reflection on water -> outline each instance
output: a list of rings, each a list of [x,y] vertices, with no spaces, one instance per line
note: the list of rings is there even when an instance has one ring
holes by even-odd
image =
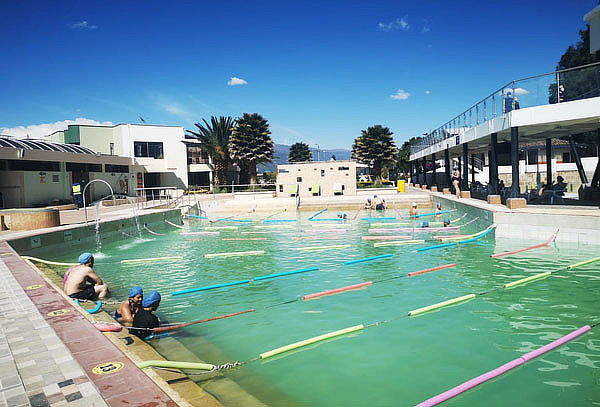
[[[174,337],[200,358],[214,364],[255,359],[260,352],[354,325],[390,321],[367,329],[360,334],[283,355],[270,362],[254,362],[226,374],[270,406],[384,406],[413,405],[554,340],[583,325],[599,321],[600,263],[556,274],[512,289],[497,289],[505,283],[597,256],[597,247],[563,243],[498,259],[489,258],[491,254],[533,245],[544,240],[502,239],[497,241],[491,236],[469,245],[417,253],[414,249],[438,243],[426,233],[413,234],[427,240],[422,245],[374,247],[373,242],[360,239],[370,227],[370,222],[352,221],[344,224],[347,234],[314,233],[315,225],[306,219],[311,213],[301,213],[296,224],[259,230],[266,240],[221,240],[246,236],[257,229],[240,223],[238,230],[219,230],[220,235],[190,238],[173,229],[164,236],[123,241],[104,245],[102,251],[111,262],[98,258],[96,268],[118,298],[125,297],[129,286],[140,284],[146,290],[157,289],[164,295],[158,315],[171,322],[196,320],[253,308],[256,312],[197,325],[176,332]],[[600,402],[596,379],[600,365],[600,335],[595,330],[445,405],[452,406],[562,405],[582,406]],[[242,285],[172,297],[170,292],[316,266],[319,270]],[[470,293],[489,292],[465,303],[413,318],[405,316],[411,310]],[[300,296],[359,283],[374,280],[373,286],[304,302]],[[120,265],[121,259],[183,255],[182,261]],[[262,256],[205,259],[204,253],[265,250]],[[449,263],[457,263],[457,267],[408,278],[405,273]],[[350,243],[350,248],[313,252],[292,250],[301,247]],[[391,253],[391,258],[345,266],[343,261]],[[472,234],[488,226],[480,220],[455,233]],[[209,223],[195,220],[185,227],[189,231],[202,231]],[[72,260],[78,253],[68,253],[55,260]],[[169,346],[159,349],[168,355]],[[346,211],[352,219],[357,213]]]

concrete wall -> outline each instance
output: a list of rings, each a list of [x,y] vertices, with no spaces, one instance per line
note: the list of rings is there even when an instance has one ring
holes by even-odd
[[[23,196],[24,200],[23,204],[27,207],[38,206],[44,206],[52,204],[52,200],[62,200],[70,198],[65,194],[67,179],[66,173],[62,172],[45,172],[23,171],[24,194]]]
[[[333,196],[335,191],[335,185],[344,185],[343,195],[356,195],[356,162],[352,161],[325,161],[321,162],[313,162],[279,165],[277,167],[277,190],[278,196],[290,196],[285,186],[299,185],[299,195],[305,197],[313,196],[314,186],[320,185],[320,196]]]

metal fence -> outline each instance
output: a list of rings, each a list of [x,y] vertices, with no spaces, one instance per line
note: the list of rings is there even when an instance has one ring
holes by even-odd
[[[437,128],[426,134],[419,143],[411,146],[411,154],[417,153],[439,142],[455,136],[459,136],[471,128],[512,111],[523,108],[551,104],[560,103],[600,96],[600,62],[582,66],[529,77],[513,81],[493,93]]]

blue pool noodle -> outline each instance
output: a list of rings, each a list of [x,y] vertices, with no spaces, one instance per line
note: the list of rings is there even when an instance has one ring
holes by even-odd
[[[421,217],[428,216],[436,215],[450,212],[449,210],[446,210],[438,212],[430,213],[416,215],[413,217],[417,218]]]
[[[218,221],[227,222],[238,222],[249,223],[253,222],[252,220],[236,219],[232,219],[220,218],[216,220]]]
[[[348,261],[347,261],[342,264],[347,265],[369,261],[379,259],[392,257],[394,255],[392,254],[385,254],[383,255],[375,256],[359,259]]]
[[[435,249],[454,246],[458,243],[454,242],[450,242],[452,243],[446,243],[432,246],[420,248],[415,251],[420,252],[421,252]]]
[[[271,220],[264,220],[263,223],[279,223],[292,222],[296,222],[296,220],[294,219],[275,219]]]
[[[188,217],[200,219],[209,219],[208,217],[195,215],[188,215],[190,214],[186,215]]]
[[[99,300],[96,302],[96,306],[92,309],[85,309],[87,313],[92,314],[99,312],[102,306],[102,302],[103,301]],[[80,300],[74,299],[74,301],[77,305],[81,305],[79,301]]]
[[[199,291],[203,291],[218,288],[249,283],[250,280],[246,279],[247,280],[241,280],[233,282],[226,283],[207,286],[189,289],[173,292],[172,291],[171,295],[178,295],[190,293]]]
[[[308,219],[311,221],[345,221],[348,219],[340,218],[321,218],[317,219]]]
[[[268,279],[287,275],[305,272],[319,270],[319,268],[317,267],[311,267],[307,268],[293,271],[277,273],[256,277],[253,279],[256,281]]]

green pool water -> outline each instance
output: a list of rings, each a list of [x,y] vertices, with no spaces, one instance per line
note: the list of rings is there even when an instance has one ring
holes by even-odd
[[[97,256],[96,270],[110,286],[114,297],[124,298],[130,285],[142,285],[146,291],[158,289],[164,297],[157,315],[169,322],[190,321],[253,308],[257,312],[189,327],[173,335],[201,359],[214,364],[255,359],[260,353],[291,343],[358,324],[384,323],[266,360],[255,361],[226,374],[259,399],[272,406],[411,406],[550,342],[582,326],[600,320],[600,262],[508,290],[498,290],[464,303],[416,317],[405,316],[411,310],[466,294],[486,291],[514,280],[598,256],[598,247],[563,243],[501,259],[490,259],[489,254],[534,245],[549,237],[541,234],[538,240],[487,238],[462,247],[416,253],[415,248],[438,243],[429,237],[437,233],[416,233],[415,239],[426,237],[423,245],[377,247],[360,237],[368,234],[369,222],[350,221],[346,233],[305,233],[306,229],[333,229],[324,222],[308,222],[309,212],[281,214],[277,217],[298,220],[291,228],[255,229],[252,224],[240,224],[238,230],[221,230],[219,236],[183,236],[171,226],[154,228],[166,236],[149,236],[103,245]],[[600,406],[600,327],[587,334],[504,375],[444,403],[448,406]],[[174,291],[311,267],[319,270],[232,287],[178,296],[168,295]],[[368,288],[309,301],[291,301],[303,295],[366,281],[376,282]],[[182,261],[121,265],[119,260],[163,256],[184,256]],[[203,254],[264,249],[266,255],[205,259]],[[409,278],[405,273],[449,263],[459,263],[457,267]],[[296,247],[349,244],[349,248],[315,252],[294,251]],[[391,253],[394,257],[344,267],[343,261]],[[474,233],[488,226],[482,220],[465,227],[459,233]],[[209,222],[191,220],[185,231],[202,231]],[[266,237],[261,241],[222,241],[234,237]],[[71,261],[80,253],[58,255],[54,260]],[[198,344],[210,342],[221,350],[217,353]],[[269,233],[248,235],[241,231],[260,231]],[[219,222],[215,226],[238,224]]]

